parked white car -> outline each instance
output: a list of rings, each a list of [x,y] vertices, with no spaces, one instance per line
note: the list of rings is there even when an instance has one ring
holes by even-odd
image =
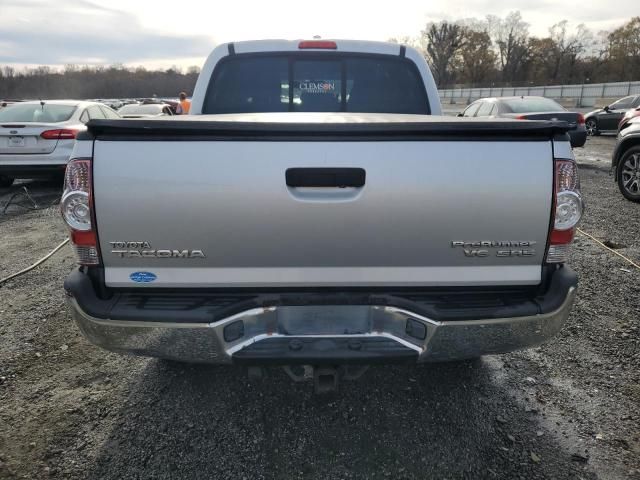
[[[118,114],[123,118],[147,118],[173,115],[170,107],[168,104],[160,103],[143,103],[141,104],[131,104],[123,106],[118,110]]]
[[[54,101],[34,101],[15,103],[0,110],[0,188],[10,186],[16,178],[27,178],[62,175],[70,157],[77,133],[86,129],[85,124],[91,119],[116,119],[121,118],[115,111],[100,103],[69,100],[56,100]]]

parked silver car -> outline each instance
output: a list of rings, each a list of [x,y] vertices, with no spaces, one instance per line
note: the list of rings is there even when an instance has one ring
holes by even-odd
[[[85,124],[91,119],[116,119],[121,118],[115,111],[104,105],[98,103],[69,100],[57,100],[53,101],[31,101],[12,104],[0,110],[0,188],[10,186],[16,178],[26,178],[61,175],[70,157],[77,133],[86,129]]]
[[[572,147],[580,147],[584,146],[587,136],[585,125],[585,118],[581,113],[569,111],[553,100],[548,98],[535,96],[520,96],[516,97],[483,98],[473,103],[457,116],[464,117],[473,117],[512,118],[522,120],[555,120],[568,122],[570,128],[569,133]]]

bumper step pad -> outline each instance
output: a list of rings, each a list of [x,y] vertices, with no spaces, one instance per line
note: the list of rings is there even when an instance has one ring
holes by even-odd
[[[366,364],[402,362],[416,363],[418,356],[418,352],[399,343],[393,339],[376,337],[369,338],[313,337],[281,338],[268,338],[252,344],[233,354],[232,359],[234,363],[246,365],[255,364],[287,365],[296,364],[310,364],[314,365],[327,364]]]

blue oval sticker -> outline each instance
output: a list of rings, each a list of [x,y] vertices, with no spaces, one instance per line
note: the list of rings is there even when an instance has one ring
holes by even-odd
[[[149,283],[154,281],[158,278],[157,277],[154,273],[148,272],[135,272],[131,274],[130,275],[130,279],[135,282],[140,283]]]

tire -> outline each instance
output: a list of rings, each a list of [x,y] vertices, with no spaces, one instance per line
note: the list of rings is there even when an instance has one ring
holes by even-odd
[[[635,146],[625,151],[618,164],[617,173],[617,180],[618,186],[623,196],[627,199],[634,202],[640,202],[640,146]]]
[[[598,129],[598,127],[597,120],[593,119],[589,119],[585,122],[585,126],[587,133],[588,136],[598,136],[600,133]]]
[[[14,180],[14,178],[9,177],[1,175],[0,176],[0,188],[8,188],[13,184]]]

